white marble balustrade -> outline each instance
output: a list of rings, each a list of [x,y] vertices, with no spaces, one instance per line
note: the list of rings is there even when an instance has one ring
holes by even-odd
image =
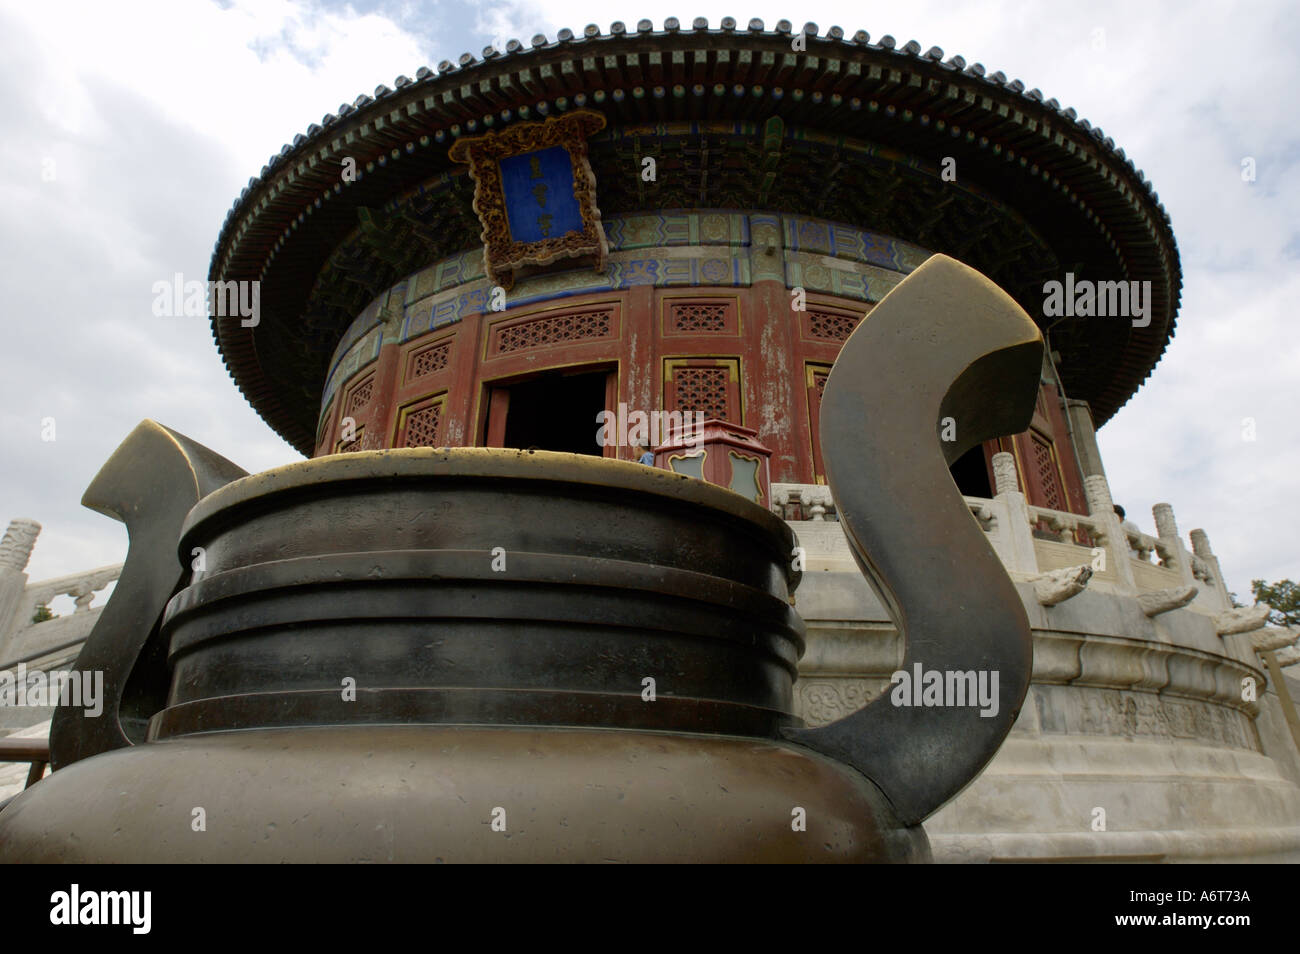
[[[966,504],[1014,580],[1027,580],[1043,573],[1086,564],[1093,567],[1092,587],[1129,595],[1157,592],[1180,586],[1197,585],[1196,606],[1214,613],[1231,607],[1203,531],[1193,531],[1193,541],[1204,553],[1192,552],[1171,531],[1176,532],[1168,505],[1158,505],[1154,512],[1165,533],[1155,536],[1125,529],[1110,508],[1084,515],[1030,505],[1023,494],[1004,478],[999,484],[1001,492],[992,498],[965,496]],[[848,547],[838,527],[838,516],[829,486],[775,482],[772,486],[772,510],[788,521],[798,534],[812,564],[829,568],[849,565]],[[1108,491],[1095,504],[1109,503]]]

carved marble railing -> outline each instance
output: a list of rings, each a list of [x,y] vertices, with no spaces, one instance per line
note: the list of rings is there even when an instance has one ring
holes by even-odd
[[[1038,531],[1055,536],[1059,542],[1091,549],[1106,542],[1107,533],[1101,522],[1089,516],[1059,511],[1027,504],[1028,522],[1032,531]]]
[[[972,515],[980,525],[981,529],[990,534],[997,533],[999,529],[998,524],[997,513],[990,500],[983,498],[966,496],[964,499]]]
[[[1061,543],[1076,546],[1089,553],[1096,548],[1104,547],[1109,551],[1115,549],[1109,546],[1114,538],[1105,521],[1098,517],[1059,511],[1027,504],[1028,522],[1032,531],[1053,536]],[[1176,544],[1154,536],[1121,528],[1130,559],[1163,569],[1174,570],[1179,561]],[[1210,579],[1208,566],[1200,560],[1206,579]],[[1088,562],[1080,553],[1081,562]]]
[[[1192,572],[1194,578],[1208,584],[1213,585],[1216,581],[1213,571],[1208,561],[1205,560],[1193,553],[1190,556]]]
[[[117,564],[29,584],[25,589],[23,601],[19,605],[18,614],[29,619],[34,616],[37,607],[48,604],[56,597],[64,594],[74,598],[74,614],[90,612],[95,593],[101,591],[120,577],[123,564]]]
[[[772,488],[772,510],[787,521],[838,521],[838,513],[828,485],[773,483]],[[992,532],[996,523],[996,516],[989,499],[976,497],[966,497],[967,506],[985,532]]]
[[[771,484],[772,499],[772,510],[786,520],[799,521],[805,520],[824,521],[829,513],[831,520],[838,520],[834,502],[828,485],[776,483]]]
[[[0,668],[19,661],[50,654],[75,656],[75,643],[87,637],[100,610],[91,606],[96,594],[105,589],[120,577],[122,565],[118,564],[28,584],[15,602],[15,608],[9,620],[7,631],[0,632]],[[39,606],[48,606],[56,597],[64,595],[73,597],[75,608],[71,615],[57,616],[43,622],[31,622]]]
[[[1174,569],[1178,560],[1173,547],[1161,539],[1139,532],[1124,530],[1124,536],[1132,558],[1140,563],[1153,564],[1163,568]]]
[[[1091,567],[1089,585],[1135,596],[1196,587],[1195,603],[1211,613],[1226,610],[1231,606],[1217,561],[1202,530],[1192,531],[1193,553],[1181,543],[1170,505],[1158,504],[1152,509],[1158,531],[1154,536],[1124,528],[1114,511],[1104,477],[1087,477],[1090,514],[1078,514],[1030,505],[1016,483],[1015,465],[996,459],[997,493],[993,498],[965,497],[966,504],[1014,579],[1029,580],[1075,567]],[[777,483],[772,485],[772,510],[794,525],[801,538],[808,540],[810,557],[815,557],[817,548],[831,546],[836,552],[819,566],[850,565],[832,529],[823,525],[839,520],[829,486]]]
[[[89,635],[99,610],[91,606],[95,596],[119,578],[122,565],[107,566],[29,584],[25,570],[41,527],[36,521],[20,519],[10,523],[0,542],[0,669],[24,660],[32,669],[65,664],[75,657],[79,644]],[[75,609],[73,613],[37,623],[31,622],[38,608],[63,595],[73,597]]]

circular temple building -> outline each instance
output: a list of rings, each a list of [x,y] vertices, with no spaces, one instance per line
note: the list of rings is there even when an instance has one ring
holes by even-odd
[[[832,721],[881,691],[901,658],[891,620],[854,566],[825,483],[818,436],[819,397],[842,342],[896,284],[933,254],[944,253],[988,275],[1037,321],[1048,342],[1036,412],[1028,431],[979,446],[952,465],[954,479],[1018,587],[1035,630],[1034,684],[1015,730],[982,776],[927,823],[937,860],[1216,860],[1300,858],[1300,772],[1293,710],[1262,619],[1234,611],[1204,532],[1184,547],[1169,506],[1156,507],[1154,537],[1115,516],[1094,434],[1145,382],[1173,334],[1182,280],[1170,219],[1143,173],[1102,130],[1021,81],[911,41],[727,20],[589,27],[461,57],[376,88],[296,135],[244,189],[224,223],[211,261],[210,282],[260,282],[259,315],[213,317],[214,338],[234,381],[268,424],[307,457],[406,446],[529,447],[636,459],[635,440],[598,440],[598,420],[659,411],[704,416],[736,460],[760,460],[764,471],[745,492],[789,521],[809,555],[796,606],[809,628],[795,704],[810,725]],[[680,464],[668,433],[650,438],[662,467]]]

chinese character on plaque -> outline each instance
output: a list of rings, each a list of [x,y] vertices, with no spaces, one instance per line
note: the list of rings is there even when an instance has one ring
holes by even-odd
[[[585,261],[602,271],[609,251],[595,199],[595,179],[587,157],[587,138],[604,128],[605,120],[599,112],[580,110],[540,122],[517,123],[501,131],[456,141],[448,154],[454,161],[467,163],[475,184],[474,207],[482,225],[485,272],[490,281],[510,289],[516,278],[561,261],[570,265]]]

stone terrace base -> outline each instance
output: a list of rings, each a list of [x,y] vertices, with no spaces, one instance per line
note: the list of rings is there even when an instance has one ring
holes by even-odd
[[[1098,861],[1169,862],[1300,862],[1299,789],[1279,774],[1275,761],[1258,753],[1181,742],[1161,743],[1065,736],[1010,739],[988,769],[964,792],[925,823],[936,862]],[[1106,831],[1092,831],[1097,808],[1105,809]]]
[[[1192,607],[1147,618],[1131,596],[1089,590],[1050,609],[1039,605],[1030,584],[1019,584],[1035,636],[1034,681],[1019,720],[998,755],[972,784],[925,823],[936,862],[1275,862],[1300,861],[1300,757],[1283,721],[1279,700],[1270,688],[1255,704],[1241,701],[1241,678],[1254,677],[1261,688],[1267,682],[1244,637],[1217,637],[1211,616]],[[809,524],[796,522],[812,566],[798,589],[796,607],[808,625],[808,646],[796,685],[796,711],[814,726],[838,719],[883,691],[902,658],[901,640],[860,574],[814,552],[816,534],[802,533]],[[1097,808],[1105,811],[1105,831],[1093,830],[1100,818]],[[936,582],[935,599],[943,598],[942,582]]]

